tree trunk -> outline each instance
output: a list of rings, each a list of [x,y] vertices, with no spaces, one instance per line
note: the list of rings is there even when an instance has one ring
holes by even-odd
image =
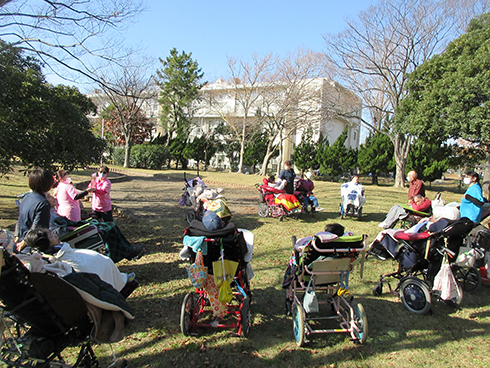
[[[266,154],[265,154],[260,172],[259,171],[259,175],[264,176],[268,175],[267,174],[267,168],[270,160],[274,152],[274,147],[270,147],[270,145],[268,145]]]
[[[406,136],[398,133],[394,139],[394,150],[396,166],[395,186],[400,188],[404,187],[405,177],[405,170],[406,162],[411,144],[411,140],[413,138],[409,135]]]
[[[240,173],[244,172],[243,171],[244,150],[245,148],[245,133],[246,129],[245,120],[243,123],[241,138],[240,150],[240,154],[238,168],[237,172]]]
[[[377,186],[379,185],[378,176],[377,174],[373,174],[372,177],[372,184]]]
[[[482,182],[482,186],[483,194],[485,198],[489,199],[490,191],[490,152],[487,147],[487,153],[485,167],[484,177],[484,181]]]
[[[284,161],[283,154],[283,137],[282,130],[280,134],[279,147],[279,158],[276,172],[277,170],[276,176],[278,177],[281,171],[281,169],[283,165],[283,159]]]
[[[125,168],[129,168],[130,166],[131,144],[130,146],[129,141],[130,140],[126,140],[125,149],[124,163],[123,166]]]

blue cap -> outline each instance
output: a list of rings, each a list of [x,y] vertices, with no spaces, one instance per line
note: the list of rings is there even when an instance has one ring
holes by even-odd
[[[202,220],[203,225],[209,230],[212,231],[218,230],[224,227],[223,221],[221,219],[216,213],[210,210],[208,210],[204,212],[204,214]]]

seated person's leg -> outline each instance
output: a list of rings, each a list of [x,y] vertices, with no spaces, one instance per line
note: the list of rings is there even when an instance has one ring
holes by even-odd
[[[403,209],[399,204],[395,205],[391,208],[386,216],[385,220],[378,225],[378,226],[386,229],[391,228],[396,222],[397,221],[404,218],[408,215],[405,209]]]

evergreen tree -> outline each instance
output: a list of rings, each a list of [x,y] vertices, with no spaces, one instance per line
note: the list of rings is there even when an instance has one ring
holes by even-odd
[[[307,129],[302,135],[300,144],[297,145],[294,150],[293,158],[295,166],[302,171],[305,171],[309,169],[318,169],[319,165],[316,158],[318,147],[318,142],[313,142],[312,137],[312,129]]]
[[[453,151],[452,147],[438,140],[429,142],[417,139],[412,145],[407,161],[407,171],[415,170],[418,174],[419,179],[431,182],[437,179],[440,179],[443,173],[449,168]]]
[[[169,140],[175,135],[181,137],[187,137],[190,131],[192,118],[194,114],[195,104],[199,97],[199,91],[206,84],[201,82],[204,74],[199,67],[197,62],[191,58],[192,53],[186,54],[184,51],[179,54],[175,47],[170,51],[170,55],[164,60],[160,59],[163,67],[157,71],[158,81],[161,91],[159,102],[161,107],[162,113],[161,122],[166,131]]]
[[[367,137],[365,143],[360,146],[358,157],[358,163],[361,173],[371,173],[372,177],[372,183],[378,186],[378,178],[381,173],[387,173],[395,169],[395,162],[392,154],[394,147],[392,141],[387,135],[380,132],[378,132]]]
[[[260,132],[253,135],[251,139],[247,143],[245,147],[244,156],[244,164],[252,166],[253,170],[253,173],[255,173],[255,169],[257,165],[263,163],[267,150],[268,142],[268,138],[264,132]],[[275,156],[274,155],[271,157],[276,157],[279,153],[275,151]]]
[[[324,139],[320,139],[317,155],[320,165],[321,172],[327,173],[328,175],[336,177],[349,173],[355,169],[357,160],[357,152],[353,149],[347,149],[345,146],[345,142],[347,138],[348,128],[345,128],[342,133],[330,147],[328,144],[328,140]]]
[[[56,86],[46,83],[38,61],[23,55],[20,49],[11,46],[0,40],[0,173],[4,174],[11,170],[17,158],[23,165],[55,169],[60,165],[69,169],[89,164],[98,159],[104,147],[104,142],[92,135],[87,115],[95,112],[95,105],[74,87]]]

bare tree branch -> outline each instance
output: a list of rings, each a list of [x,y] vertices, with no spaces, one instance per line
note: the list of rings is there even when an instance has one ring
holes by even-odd
[[[102,60],[107,63],[118,62],[128,56],[121,53],[123,37],[117,36],[118,32],[123,31],[144,9],[143,0],[61,0],[57,1],[43,0],[8,0],[0,2],[0,38],[42,59],[46,66],[56,74],[68,80],[75,81],[86,79],[90,82],[95,81],[100,82],[97,78],[96,69]]]

